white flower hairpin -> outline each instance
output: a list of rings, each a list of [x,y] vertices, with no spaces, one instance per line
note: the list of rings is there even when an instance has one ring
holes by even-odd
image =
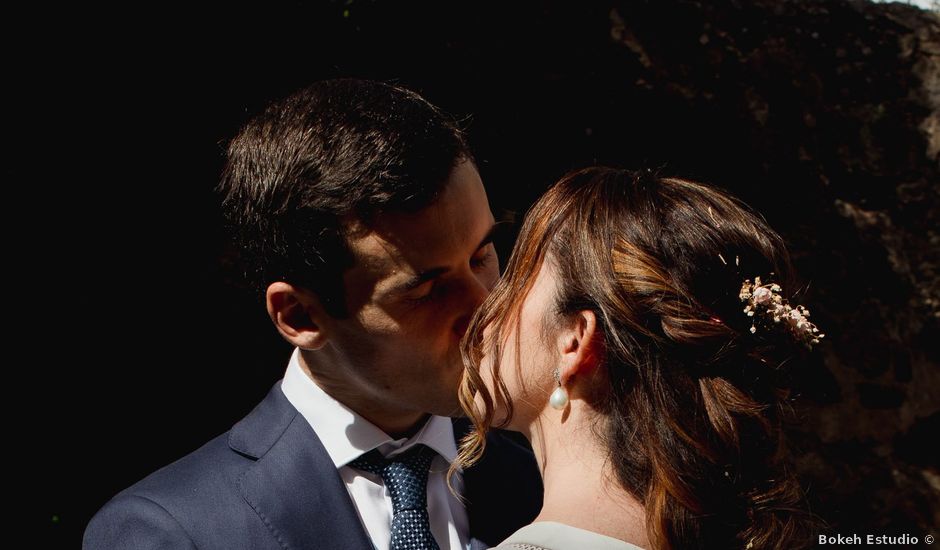
[[[757,331],[755,322],[757,317],[776,323],[781,323],[800,342],[810,348],[825,336],[814,324],[807,319],[811,312],[801,305],[790,306],[780,293],[782,289],[775,283],[763,284],[760,277],[755,277],[753,284],[749,278],[744,281],[739,294],[741,301],[747,304],[743,311],[752,319],[751,334]]]

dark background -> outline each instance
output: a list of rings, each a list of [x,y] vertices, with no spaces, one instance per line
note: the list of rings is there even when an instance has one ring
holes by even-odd
[[[10,16],[4,24],[6,155],[4,178],[10,309],[7,446],[16,463],[10,483],[23,491],[44,546],[77,547],[89,517],[113,494],[226,430],[256,404],[282,374],[290,351],[237,279],[213,188],[221,171],[225,144],[266,103],[314,80],[345,75],[387,80],[410,86],[465,122],[495,211],[521,214],[541,192],[567,170],[595,163],[654,168],[728,188],[760,211],[787,238],[806,289],[803,300],[828,338],[799,370],[797,419],[790,433],[814,511],[828,523],[827,533],[907,532],[920,538],[940,524],[940,475],[934,453],[938,429],[940,285],[937,224],[940,136],[940,121],[940,17],[906,6],[847,2],[701,2],[668,0],[623,2],[365,2],[356,0],[176,11],[154,3],[131,12],[43,7]]]

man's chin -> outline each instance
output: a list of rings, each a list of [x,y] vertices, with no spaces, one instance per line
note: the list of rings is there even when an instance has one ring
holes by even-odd
[[[439,415],[442,416],[446,416],[452,418],[466,418],[467,416],[463,409],[457,405],[450,413]]]
[[[437,395],[445,396],[449,396],[451,399],[442,399],[437,403],[435,403],[435,410],[431,413],[436,415],[454,418],[462,418],[466,416],[460,405],[459,396],[464,373],[462,363],[450,364],[447,372],[448,378]]]
[[[440,402],[433,405],[428,412],[432,415],[455,418],[462,418],[466,416],[456,400],[451,403]]]
[[[448,380],[444,383],[440,385],[434,390],[428,389],[426,395],[431,398],[427,403],[430,413],[438,416],[451,417],[462,417],[463,413],[460,404],[458,394],[460,377],[456,381],[452,380]]]

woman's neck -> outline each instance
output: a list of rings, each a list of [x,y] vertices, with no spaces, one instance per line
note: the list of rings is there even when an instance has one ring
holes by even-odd
[[[606,450],[594,434],[584,402],[572,401],[566,419],[562,422],[562,413],[549,409],[530,429],[528,435],[542,473],[544,485],[543,508],[535,521],[552,521],[595,532],[645,548],[650,547],[646,532],[645,516],[642,504],[620,485]]]

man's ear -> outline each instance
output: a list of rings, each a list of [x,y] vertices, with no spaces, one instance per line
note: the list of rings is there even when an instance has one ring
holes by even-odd
[[[330,316],[326,312],[315,293],[282,281],[270,283],[266,291],[266,308],[273,323],[284,338],[293,345],[304,350],[319,350],[327,341],[329,337]]]
[[[576,375],[581,376],[594,373],[602,360],[602,346],[601,335],[597,329],[597,324],[594,312],[590,310],[582,310],[568,320],[557,339],[557,350],[560,355],[560,377],[562,385],[566,386],[571,378]]]

